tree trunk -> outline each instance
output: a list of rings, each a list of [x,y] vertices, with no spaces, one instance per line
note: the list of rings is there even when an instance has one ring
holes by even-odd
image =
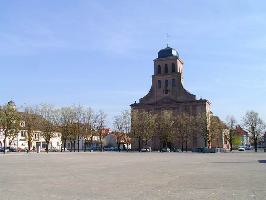
[[[258,137],[254,136],[254,144],[255,152],[257,152],[257,138]]]
[[[3,142],[4,142],[4,154],[6,154],[6,135]]]
[[[28,141],[28,153],[31,149],[31,141]]]
[[[139,152],[141,152],[141,139],[140,135],[138,139],[139,147]]]
[[[64,153],[66,150],[66,141],[65,139],[64,146]]]
[[[78,153],[80,148],[80,143],[79,145],[80,141],[78,136],[78,142],[77,140],[78,144]]]
[[[66,150],[66,139],[64,139],[64,153]]]
[[[121,151],[120,146],[120,142],[117,143],[118,151],[120,152]]]
[[[91,136],[90,141],[90,146],[92,150],[93,142],[93,136]]]
[[[233,143],[232,145],[233,141],[232,143],[233,140],[231,131],[233,130],[230,130],[229,135],[229,140],[230,148],[230,152],[232,152],[233,148]]]
[[[101,152],[103,152],[103,146],[102,141],[102,137],[100,137],[100,144]]]
[[[188,142],[186,138],[186,153],[188,150]]]
[[[48,154],[48,148],[49,144],[50,143],[46,142],[46,151]]]
[[[184,149],[184,139],[182,137],[181,141],[182,145],[181,143],[181,150],[183,153]]]
[[[76,151],[76,147],[75,149],[76,145],[76,140],[74,140],[74,152]]]

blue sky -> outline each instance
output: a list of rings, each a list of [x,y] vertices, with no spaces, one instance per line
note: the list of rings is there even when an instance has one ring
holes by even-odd
[[[170,35],[168,41],[171,46],[177,49],[181,57],[185,62],[185,88],[199,97],[209,99],[212,103],[212,109],[214,113],[224,120],[227,115],[233,115],[240,121],[245,112],[252,109],[258,112],[266,122],[266,108],[265,104],[266,86],[266,7],[265,1],[239,0],[204,0],[200,1],[190,0],[143,0],[139,1],[133,0],[102,1],[96,0],[29,0],[25,1],[17,0],[1,0],[0,5],[0,105],[12,99],[19,105],[30,104],[48,103],[60,106],[79,104],[92,107],[96,110],[101,109],[107,113],[110,125],[114,115],[125,109],[129,109],[129,105],[145,95],[150,88],[153,69],[153,61],[156,57],[159,50],[165,47],[167,42],[166,33]]]

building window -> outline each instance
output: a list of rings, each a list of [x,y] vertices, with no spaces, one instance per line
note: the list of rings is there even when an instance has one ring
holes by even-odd
[[[168,88],[168,80],[165,80],[165,88]]]
[[[172,79],[172,87],[176,87],[176,80],[174,79]]]
[[[25,137],[25,131],[21,131],[21,137]]]
[[[168,73],[168,66],[169,65],[165,64],[165,73]]]
[[[157,74],[161,74],[161,67],[162,66],[158,65],[157,72]]]
[[[172,73],[175,73],[176,71],[176,67],[174,63],[172,63]]]
[[[46,148],[46,143],[44,141],[42,144],[42,149]]]
[[[158,87],[160,90],[161,86],[161,80],[158,80]]]

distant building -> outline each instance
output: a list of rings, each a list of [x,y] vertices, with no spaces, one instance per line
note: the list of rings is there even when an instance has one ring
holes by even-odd
[[[177,51],[169,46],[163,49],[158,52],[158,57],[154,61],[154,73],[152,76],[152,85],[150,90],[147,95],[140,99],[138,103],[136,102],[130,106],[133,112],[135,110],[140,110],[151,111],[157,113],[161,111],[168,110],[175,111],[173,112],[178,114],[184,112],[194,116],[201,115],[206,116],[206,121],[210,120],[211,109],[211,105],[209,101],[205,99],[196,99],[196,96],[192,94],[185,89],[183,85],[184,73],[184,61],[180,57]],[[205,145],[202,135],[197,132],[193,137],[189,139],[189,148],[204,147]],[[155,150],[162,148],[163,144],[161,144],[158,137],[154,137],[150,142],[149,145]],[[173,144],[168,144],[171,146],[180,148],[180,144],[177,140],[177,142]]]
[[[18,132],[12,137],[7,137],[5,143],[6,143],[6,147],[11,147],[16,149],[19,151],[24,151],[29,149],[27,137],[28,137],[28,133],[25,127],[25,121],[21,120],[19,124],[20,126]],[[42,132],[39,130],[35,130],[32,134],[31,150],[37,149],[39,146],[41,150],[45,150],[46,146],[46,144],[45,140],[42,136]],[[48,145],[48,149],[53,150],[60,150],[61,146],[61,133],[57,132],[55,132]],[[0,148],[4,147],[4,131],[3,127],[0,127]],[[15,105],[14,101],[10,101],[9,100],[8,105],[12,106],[13,109],[16,109],[16,105]],[[25,114],[23,113],[19,113],[20,115]]]
[[[97,134],[96,134],[91,137],[92,136],[85,138],[87,137],[82,136],[82,134],[81,133],[78,139],[78,137],[74,140],[67,140],[66,144],[66,148],[69,150],[78,151],[82,151],[86,148],[87,150],[99,150],[100,148],[100,136]],[[111,129],[109,128],[105,128],[103,129],[102,130],[102,141],[104,147],[105,145],[105,137],[111,133]],[[86,147],[85,146],[86,144]]]
[[[28,149],[29,149],[27,139],[27,130],[23,129],[23,127],[21,127],[21,128],[15,136],[15,137],[6,139],[6,147],[12,147],[20,151],[24,151]],[[33,138],[31,146],[32,149],[37,149],[40,145],[41,150],[45,150],[46,147],[46,143],[43,137],[42,136],[42,132],[40,131],[35,131],[33,134]],[[55,133],[55,137],[51,138],[48,148],[52,150],[60,150],[61,146],[61,133]],[[0,129],[0,148],[3,147],[4,147],[4,133],[3,129]]]
[[[243,146],[248,146],[250,145],[250,141],[248,132],[243,129],[242,129],[240,125],[237,125],[236,130],[239,136],[240,136],[241,144]]]

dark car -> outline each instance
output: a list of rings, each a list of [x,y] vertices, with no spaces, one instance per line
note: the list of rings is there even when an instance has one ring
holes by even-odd
[[[162,147],[161,152],[171,152],[170,148],[163,148]]]
[[[177,148],[173,148],[172,147],[171,152],[181,152],[181,149]]]
[[[9,152],[17,152],[16,148],[12,147],[8,147]]]
[[[16,152],[16,149],[13,147],[6,147],[5,150],[7,152]],[[2,148],[4,147],[0,148],[0,152],[4,152],[4,148]]]

